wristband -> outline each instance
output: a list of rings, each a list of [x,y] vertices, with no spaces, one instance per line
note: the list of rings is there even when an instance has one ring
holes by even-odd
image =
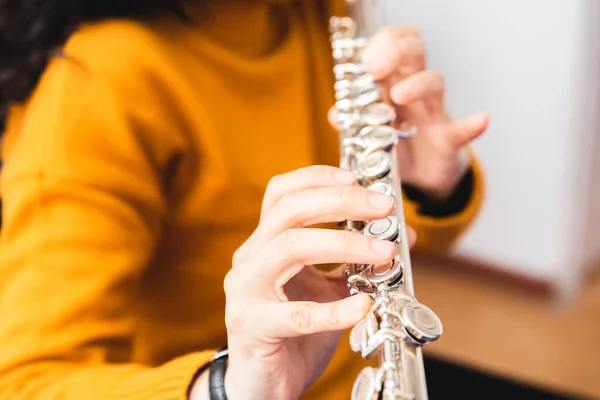
[[[209,372],[209,400],[227,400],[227,396],[225,390],[224,376],[227,368],[228,352],[227,345],[223,347],[212,357]]]

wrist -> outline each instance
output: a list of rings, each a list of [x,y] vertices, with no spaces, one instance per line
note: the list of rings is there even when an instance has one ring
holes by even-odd
[[[268,378],[269,374],[264,371],[261,367],[257,367],[257,361],[235,354],[233,359],[229,358],[226,372],[224,378],[224,387],[227,394],[228,400],[261,400],[278,399],[281,398],[274,395],[275,388],[270,385],[271,380]]]
[[[442,171],[441,173],[435,174],[427,179],[422,179],[421,182],[410,185],[421,192],[422,196],[426,198],[428,202],[435,203],[443,203],[447,201],[453,196],[457,189],[464,180],[466,175],[470,172],[471,167],[470,158],[465,150],[462,149],[455,154],[440,162],[435,171]]]
[[[459,173],[453,174],[451,178],[434,187],[415,187],[421,191],[424,197],[431,203],[445,203],[452,197],[463,180],[470,170],[470,165],[466,165],[461,168]]]
[[[209,380],[208,382],[209,369],[207,365],[195,379],[192,384],[191,389],[189,395],[189,400],[209,400]]]
[[[224,377],[224,387],[228,397],[228,400],[236,400],[240,398],[241,397],[237,396],[236,389],[236,385],[233,378],[234,374],[230,372],[229,367],[228,367]]]
[[[442,200],[433,198],[427,193],[411,185],[403,185],[403,190],[406,197],[417,205],[417,212],[421,215],[437,218],[449,217],[461,213],[469,204],[473,194],[474,188],[474,175],[473,170],[469,167],[449,195]]]
[[[209,364],[203,367],[198,373],[191,386],[189,394],[189,400],[235,400],[237,397],[230,396],[226,388],[225,380],[228,360],[228,351],[226,346],[217,351],[212,358]]]
[[[229,400],[225,385],[225,378],[228,365],[229,352],[227,346],[224,346],[213,356],[209,370],[208,382],[209,386],[210,400]]]

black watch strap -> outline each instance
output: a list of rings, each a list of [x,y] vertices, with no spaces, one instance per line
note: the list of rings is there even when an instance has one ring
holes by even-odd
[[[210,400],[227,400],[227,396],[225,390],[224,378],[227,367],[228,355],[228,350],[227,346],[224,346],[212,357],[209,372],[209,396]]]

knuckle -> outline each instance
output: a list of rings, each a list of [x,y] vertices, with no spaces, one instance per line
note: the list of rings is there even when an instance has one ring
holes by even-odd
[[[405,26],[393,26],[384,28],[382,32],[382,36],[389,40],[395,40],[409,38],[413,37],[420,38],[421,36],[419,29],[414,26],[407,25]]]
[[[354,241],[355,237],[351,232],[345,231],[340,231],[339,234],[339,244],[341,248],[346,249],[348,250],[353,248]]]
[[[294,221],[294,226],[298,228],[303,227],[303,214],[306,208],[306,195],[301,192],[290,192],[292,193],[287,193],[281,196],[277,203],[274,207],[273,214],[287,221]]]
[[[223,287],[226,297],[231,293],[235,293],[236,289],[236,281],[235,274],[234,270],[230,270],[225,276],[223,283]]]
[[[311,175],[310,180],[312,182],[321,182],[327,185],[336,180],[334,175],[337,168],[325,165],[317,165],[311,166],[306,168],[306,171]]]
[[[381,43],[385,44],[386,43],[391,43],[395,40],[402,36],[402,30],[401,28],[393,27],[384,27],[379,33],[378,38],[380,42]]]
[[[291,310],[291,320],[293,325],[301,332],[305,332],[310,331],[312,323],[313,305],[309,303],[295,305]]]
[[[331,326],[339,326],[340,324],[340,317],[339,308],[334,305],[332,305],[329,309],[327,315],[327,324]]]
[[[420,30],[416,27],[412,26],[406,26],[405,28],[408,35],[409,35],[420,38],[421,36]]]
[[[419,39],[417,39],[413,41],[413,50],[416,61],[417,60],[421,62],[424,60],[426,53],[424,43]]]
[[[399,41],[397,44],[397,56],[399,59],[399,71],[402,76],[409,76],[423,70],[425,66],[425,50],[423,44],[419,39],[412,38],[408,38]]]
[[[443,91],[445,90],[446,82],[445,76],[440,72],[438,71],[432,71],[433,76],[436,83],[436,87],[438,91]]]
[[[321,180],[327,182],[332,175],[335,168],[330,166],[324,165],[311,165],[311,166],[300,168],[297,172],[308,175],[309,176],[308,180],[310,181]],[[332,111],[335,112],[335,110]]]
[[[288,256],[294,253],[297,249],[300,238],[297,230],[290,229],[292,230],[287,230],[282,233],[278,236],[278,241],[279,249],[283,254]]]
[[[281,196],[276,206],[279,209],[286,211],[292,211],[294,208],[294,203],[296,203],[297,195],[294,193],[286,193]]]
[[[248,311],[238,305],[227,305],[225,309],[225,322],[227,330],[231,333],[243,332],[247,331],[246,327],[248,323]]]
[[[232,266],[235,267],[243,262],[245,258],[247,258],[251,248],[252,248],[252,244],[253,238],[256,232],[254,232],[243,244],[236,249],[232,256]]]
[[[356,188],[353,186],[348,185],[346,186],[340,187],[338,190],[338,200],[342,203],[346,203],[353,200],[356,196]]]
[[[223,286],[224,288],[226,300],[225,315],[225,324],[229,332],[243,332],[247,323],[247,312],[239,301],[236,301],[237,297],[236,294],[240,293],[239,286],[237,283],[236,274],[231,270],[225,277]]]
[[[233,255],[232,258],[232,264],[234,267],[240,263],[240,262],[244,257],[244,252],[241,247],[240,249],[236,250]]]
[[[277,192],[279,187],[281,187],[285,178],[283,174],[279,174],[272,177],[269,181],[267,185],[266,192],[265,190],[266,195],[269,195]]]
[[[408,63],[401,66],[398,71],[401,76],[408,77],[413,75],[417,73],[423,69],[416,63]]]
[[[444,93],[445,89],[445,77],[441,72],[434,70],[429,69],[423,73],[420,80],[422,85],[423,89],[434,94]]]
[[[312,167],[312,172],[316,175],[321,176],[325,178],[329,178],[332,176],[336,169],[332,167],[324,165],[318,165]],[[334,108],[332,112],[337,113],[337,112]]]

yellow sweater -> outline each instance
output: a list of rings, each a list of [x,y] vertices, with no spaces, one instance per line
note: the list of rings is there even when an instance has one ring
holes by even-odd
[[[0,241],[0,400],[184,399],[192,376],[226,340],[222,283],[234,251],[255,229],[265,184],[274,175],[312,164],[338,164],[337,137],[326,121],[326,112],[333,102],[329,42],[320,0],[273,4],[240,0],[226,12],[218,8],[210,21],[195,27],[170,17],[146,22],[110,21],[82,27],[66,44],[63,57],[54,57],[28,102],[11,109],[4,145],[1,184],[4,218]],[[475,163],[475,190],[464,212],[441,220],[417,215],[416,205],[406,200],[407,221],[419,233],[419,247],[444,249],[470,224],[480,206],[483,188],[480,170]],[[363,362],[350,351],[346,335],[328,370],[304,399],[346,399]]]

